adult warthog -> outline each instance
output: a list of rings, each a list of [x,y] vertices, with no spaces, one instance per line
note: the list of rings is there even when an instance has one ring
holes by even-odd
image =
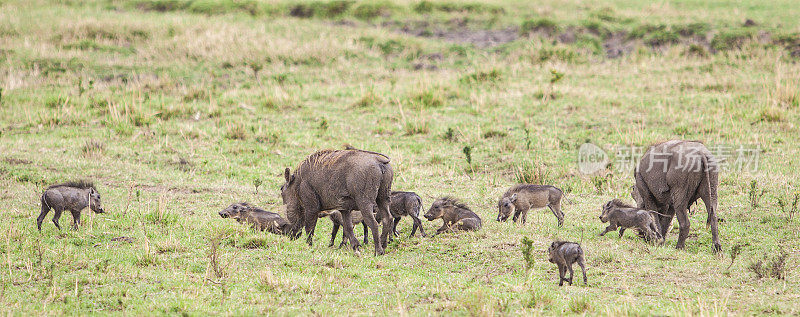
[[[345,150],[323,150],[312,154],[302,161],[293,174],[288,167],[284,170],[285,182],[281,188],[281,195],[287,211],[287,216],[292,226],[292,239],[299,238],[304,224],[309,246],[313,243],[314,230],[320,211],[333,209],[339,210],[342,216],[345,236],[350,239],[350,245],[357,251],[360,244],[353,234],[351,210],[360,210],[363,218],[373,235],[376,256],[384,254],[386,246],[387,236],[392,229],[392,219],[389,212],[390,195],[393,173],[389,158],[383,154],[355,149]],[[382,220],[383,228],[380,237],[377,230],[378,224],[373,213],[377,210],[378,218]]]
[[[638,208],[657,211],[661,236],[665,238],[673,217],[677,216],[680,227],[680,231],[676,247],[683,250],[689,231],[690,223],[687,211],[690,205],[699,199],[703,199],[708,213],[707,224],[711,229],[713,245],[715,252],[721,250],[718,234],[717,217],[716,213],[717,207],[718,164],[708,149],[700,142],[677,140],[672,140],[651,146],[642,158],[635,174],[635,189],[631,195],[637,202]]]

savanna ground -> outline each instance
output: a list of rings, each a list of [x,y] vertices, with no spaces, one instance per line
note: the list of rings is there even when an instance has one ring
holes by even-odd
[[[0,311],[12,314],[160,313],[217,314],[423,314],[452,313],[476,315],[528,314],[689,315],[799,313],[797,202],[800,134],[800,13],[794,0],[760,1],[533,1],[439,2],[156,0],[45,1],[1,0],[0,5],[0,233]],[[283,168],[293,167],[316,149],[343,147],[345,143],[390,155],[395,171],[394,189],[419,192],[427,208],[435,197],[448,194],[462,199],[485,220],[480,232],[409,238],[410,218],[401,223],[402,236],[390,245],[385,256],[373,257],[369,245],[359,254],[326,246],[331,223],[320,220],[314,246],[251,230],[216,214],[231,202],[248,201],[279,212]],[[686,250],[676,250],[677,222],[664,246],[649,246],[629,231],[621,240],[613,233],[597,238],[604,226],[597,218],[602,204],[615,197],[631,202],[632,169],[613,165],[591,176],[578,173],[577,148],[588,140],[613,154],[618,147],[643,146],[673,138],[702,140],[708,144],[760,146],[758,170],[723,171],[719,189],[722,253],[713,254],[703,205],[696,205]],[[48,218],[40,234],[35,227],[41,191],[47,184],[82,178],[96,181],[108,213],[84,216],[84,226],[70,231],[71,215],[60,218],[65,230],[57,231]],[[565,226],[559,229],[549,210],[532,211],[525,226],[496,222],[496,201],[508,186],[521,181],[557,185],[567,193]],[[557,287],[557,268],[547,261],[546,248],[553,239],[580,241],[586,251],[589,285]],[[424,222],[430,235],[441,223]],[[530,264],[523,257],[523,249],[530,251]],[[520,241],[530,238],[531,250]]]

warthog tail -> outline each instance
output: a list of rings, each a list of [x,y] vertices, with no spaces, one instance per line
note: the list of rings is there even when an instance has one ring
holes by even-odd
[[[703,156],[702,162],[704,166],[703,165],[704,173],[704,179],[707,192],[709,199],[713,199],[711,197],[712,194],[711,191],[711,187],[710,185],[711,181],[709,173],[710,168],[707,156]],[[714,210],[713,205],[709,202],[705,204],[708,206],[712,206],[712,208],[707,208],[708,215],[706,225],[707,227],[711,226],[712,217],[716,218],[716,210]]]

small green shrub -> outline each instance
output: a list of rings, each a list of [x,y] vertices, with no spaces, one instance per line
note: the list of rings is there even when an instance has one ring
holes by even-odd
[[[409,136],[413,135],[422,134],[429,134],[430,128],[428,121],[419,119],[421,120],[414,120],[407,122],[404,126],[404,134]]]
[[[352,104],[352,107],[359,108],[368,108],[381,103],[382,101],[380,97],[371,90],[363,96],[358,100]]]
[[[550,60],[556,60],[569,63],[575,62],[579,60],[580,54],[574,51],[571,47],[563,46],[544,48],[537,51],[533,58],[536,62],[544,62]]]
[[[667,31],[667,25],[662,25],[642,24],[634,27],[628,35],[629,38],[640,39],[645,37],[651,33],[659,31]]]
[[[602,40],[598,37],[590,34],[578,34],[574,46],[584,48],[592,52],[594,54],[601,54],[605,51],[602,44]]]
[[[466,158],[467,163],[471,168],[472,164],[472,147],[468,145],[462,149],[462,151],[465,155],[465,160]]]
[[[659,30],[653,32],[649,34],[644,37],[644,42],[651,46],[660,46],[669,44],[673,44],[678,42],[680,38],[678,34],[674,32],[666,30]]]
[[[514,173],[514,178],[517,183],[540,184],[547,184],[550,178],[550,171],[541,164],[533,162],[524,162],[515,166]]]
[[[784,111],[777,107],[771,106],[760,109],[762,110],[759,113],[759,121],[766,122],[780,122],[784,120]]]
[[[409,103],[414,107],[423,109],[428,108],[436,108],[440,107],[444,105],[444,99],[440,91],[436,89],[429,89],[416,93],[412,94],[408,99]]]
[[[103,155],[105,148],[105,144],[99,141],[95,140],[90,140],[85,142],[83,146],[81,147],[81,151],[84,156],[88,156]]]
[[[607,38],[613,33],[611,29],[603,22],[599,20],[593,19],[589,19],[581,21],[581,26],[591,33],[598,36],[602,38]]]
[[[785,250],[781,249],[777,255],[770,257],[765,254],[762,259],[754,261],[748,266],[748,270],[755,274],[758,279],[767,278],[773,278],[781,280],[785,280],[786,276],[790,269],[787,265],[787,260],[789,255]]]
[[[600,19],[598,20],[609,22],[616,22],[620,20],[617,18],[613,9],[608,7],[606,7],[601,9],[593,11],[589,14],[590,17]]]
[[[762,189],[760,190],[759,191],[757,180],[751,180],[748,195],[751,207],[756,208],[760,206],[760,202],[762,197],[765,195],[766,191]]]
[[[777,203],[782,212],[788,216],[788,219],[792,220],[797,212],[798,210],[798,205],[800,202],[800,193],[795,193],[793,200],[791,198],[777,197]],[[792,201],[790,205],[789,201]]]
[[[609,174],[602,176],[593,176],[591,177],[591,181],[597,193],[600,194],[604,193],[610,186],[612,182],[613,176],[614,175],[609,173]]]
[[[353,16],[359,19],[364,20],[370,20],[375,18],[379,16],[386,16],[390,15],[394,7],[393,5],[387,2],[380,1],[378,2],[365,2],[360,4],[354,8],[353,12]]]
[[[577,296],[579,297],[574,297],[570,300],[569,304],[569,308],[571,312],[578,314],[588,311],[591,308],[590,301],[587,297],[583,296]]]
[[[378,43],[377,46],[384,55],[388,55],[402,52],[405,48],[404,44],[397,40],[391,39],[386,41]]]
[[[233,140],[243,140],[247,139],[248,132],[244,124],[237,122],[227,122],[226,127],[225,138]]]
[[[526,236],[523,236],[521,243],[521,250],[523,257],[524,262],[526,271],[530,270],[536,262],[535,253],[533,245],[534,241],[530,239]]]
[[[704,36],[712,29],[708,23],[698,22],[700,23],[691,23],[683,25],[674,26],[673,28],[676,32],[682,36]]]
[[[725,30],[720,32],[713,38],[711,42],[711,46],[714,50],[721,51],[731,50],[736,49],[740,49],[753,35],[753,31],[748,29],[735,29],[731,30]]]
[[[155,224],[165,226],[170,226],[177,223],[180,218],[177,214],[166,211],[165,209],[160,208],[157,210],[152,211],[144,215],[144,219],[149,222]]]
[[[458,140],[458,136],[457,136],[455,131],[452,127],[448,127],[446,131],[443,133],[442,138],[444,140],[451,142],[457,141]]]
[[[319,122],[318,127],[319,130],[322,131],[327,131],[329,127],[329,124],[327,118],[323,117],[322,117]]]
[[[530,19],[523,22],[520,28],[520,33],[524,35],[536,32],[543,32],[551,34],[558,30],[558,26],[556,22],[548,18],[537,18],[535,19]]]
[[[54,109],[69,106],[70,104],[69,98],[60,96],[50,96],[52,97],[48,97],[45,101],[45,105],[47,108]]]
[[[321,11],[320,15],[327,18],[331,18],[338,17],[346,13],[355,2],[356,1],[344,0],[336,0],[323,4],[320,11]]]
[[[688,48],[686,52],[687,55],[693,56],[704,57],[708,56],[708,53],[706,49],[702,46],[697,44],[691,44]]]
[[[482,136],[487,139],[492,138],[502,138],[507,136],[507,133],[506,133],[502,131],[490,130],[486,132],[485,131]]]
[[[486,82],[495,82],[500,80],[502,75],[500,71],[496,69],[494,69],[487,71],[478,71],[468,74],[464,76],[459,79],[459,83],[466,84],[476,84]]]

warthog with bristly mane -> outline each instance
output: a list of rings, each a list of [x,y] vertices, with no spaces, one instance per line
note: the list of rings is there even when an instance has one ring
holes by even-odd
[[[523,224],[526,222],[528,211],[533,208],[541,208],[548,207],[557,218],[559,227],[563,225],[564,218],[564,214],[561,210],[561,200],[563,196],[562,190],[553,186],[545,185],[520,184],[511,187],[503,195],[498,202],[498,214],[497,221],[506,221],[513,214],[512,218],[514,222],[521,220]]]
[[[429,222],[441,218],[444,222],[434,235],[449,231],[454,231],[458,230],[467,231],[474,231],[479,230],[482,226],[482,221],[480,217],[472,211],[466,205],[451,197],[442,197],[434,201],[429,209],[424,216]]]
[[[709,150],[700,142],[677,140],[673,140],[651,146],[643,156],[635,172],[635,191],[631,194],[637,202],[639,208],[659,212],[658,218],[661,236],[665,238],[672,221],[676,215],[680,226],[680,231],[676,248],[681,249],[685,247],[685,241],[689,233],[690,223],[688,213],[689,206],[699,199],[703,200],[708,214],[707,223],[711,230],[714,251],[722,250],[718,235],[717,213],[718,164]]]
[[[285,182],[281,188],[281,193],[292,228],[292,237],[297,238],[301,233],[301,227],[304,226],[309,246],[313,243],[314,231],[320,212],[324,210],[337,210],[341,213],[345,236],[350,240],[350,245],[357,251],[360,244],[353,234],[351,210],[360,210],[364,221],[372,232],[376,255],[384,254],[387,242],[387,237],[392,228],[389,209],[391,186],[393,178],[393,171],[388,157],[382,154],[354,149],[348,150],[323,150],[312,154],[302,161],[293,174],[288,167],[284,172]],[[378,218],[382,220],[383,228],[379,237],[375,211],[379,214]]]
[[[56,227],[60,230],[59,218],[64,210],[71,211],[73,218],[73,228],[77,229],[81,223],[80,216],[81,211],[88,207],[96,213],[105,213],[101,201],[100,196],[93,183],[86,181],[73,181],[50,186],[46,188],[41,197],[41,212],[37,219],[37,228],[41,232],[41,225],[48,212],[53,209],[55,213],[52,220]]]

